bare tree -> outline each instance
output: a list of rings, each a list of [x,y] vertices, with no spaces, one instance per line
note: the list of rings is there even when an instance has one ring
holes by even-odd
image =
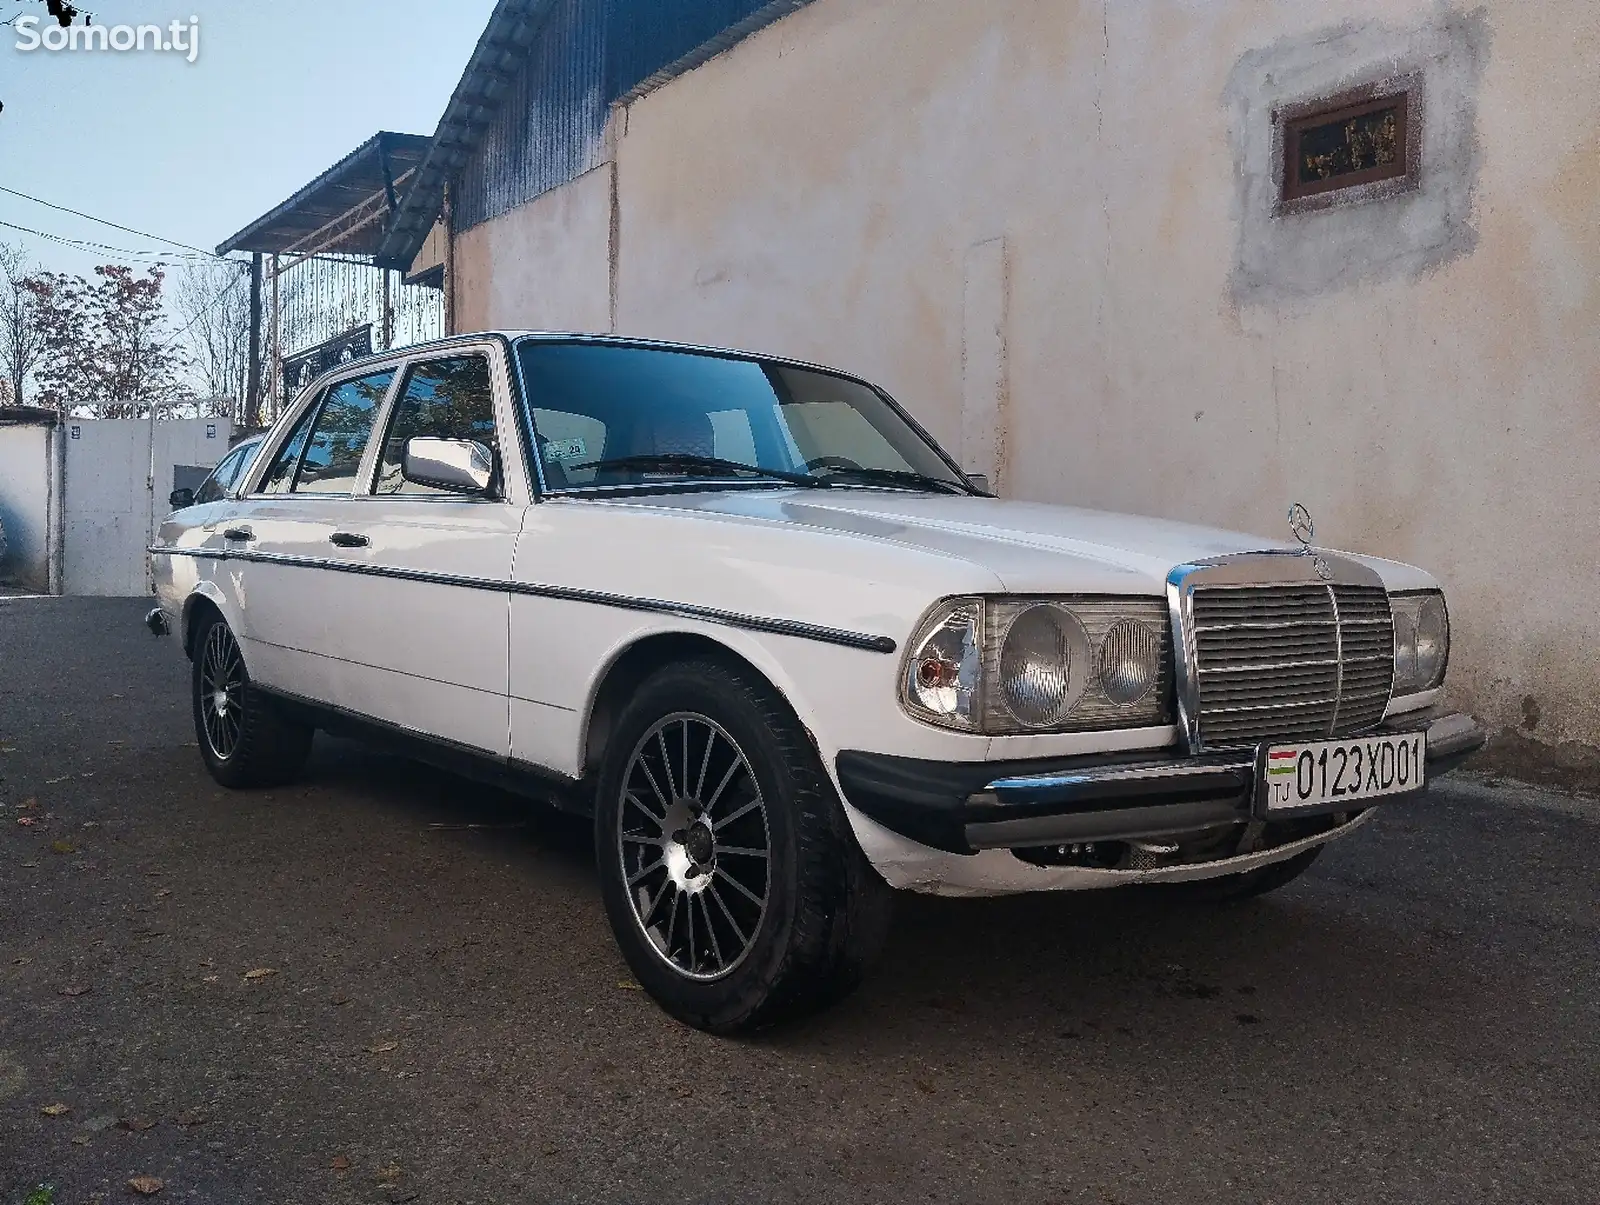
[[[176,281],[173,300],[185,330],[184,337],[190,349],[190,371],[206,398],[211,399],[216,413],[242,424],[249,367],[250,298],[248,264],[241,261],[212,260],[191,263]]]
[[[26,382],[45,354],[47,334],[41,319],[38,294],[29,285],[30,274],[20,249],[0,243],[0,370],[13,404],[23,405]]]

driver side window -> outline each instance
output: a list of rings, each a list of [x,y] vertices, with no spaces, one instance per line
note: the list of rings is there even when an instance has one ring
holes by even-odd
[[[476,441],[489,450],[499,464],[499,445],[496,433],[492,381],[488,359],[481,355],[466,355],[418,363],[411,368],[394,407],[373,489],[376,494],[457,496],[446,490],[405,480],[402,470],[408,440],[421,437]]]

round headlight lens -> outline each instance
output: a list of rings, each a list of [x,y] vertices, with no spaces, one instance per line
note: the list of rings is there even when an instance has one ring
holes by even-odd
[[[1006,710],[1020,725],[1037,728],[1047,727],[1059,722],[1081,694],[1087,665],[1087,641],[1076,619],[1059,607],[1046,604],[1029,607],[1013,620],[1001,646],[999,691]]]
[[[1406,606],[1396,605],[1393,612],[1394,634],[1394,693],[1399,694],[1413,693],[1417,688],[1417,621],[1415,613]]]
[[[1130,706],[1145,697],[1155,686],[1159,670],[1161,651],[1161,639],[1151,627],[1136,620],[1127,619],[1116,622],[1102,641],[1099,657],[1101,690],[1113,704],[1123,707]]]
[[[1416,678],[1419,688],[1428,689],[1438,685],[1443,675],[1448,646],[1448,625],[1443,597],[1436,593],[1424,598],[1417,616],[1415,642],[1415,662]]]

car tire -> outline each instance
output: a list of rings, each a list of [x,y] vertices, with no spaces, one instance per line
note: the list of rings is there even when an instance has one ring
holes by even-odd
[[[825,1007],[853,991],[881,949],[889,928],[893,892],[866,860],[806,731],[771,687],[742,666],[709,657],[666,666],[643,683],[619,716],[608,741],[598,781],[595,829],[603,898],[617,941],[636,979],[668,1013],[694,1027],[723,1035],[748,1031]]]
[[[203,620],[195,636],[192,672],[192,706],[197,739],[206,767],[217,783],[236,789],[277,785],[293,779],[300,772],[310,750],[313,727],[286,716],[277,705],[252,684],[238,643],[223,617],[213,613]]]
[[[1325,847],[1318,844],[1290,858],[1246,872],[1215,878],[1167,885],[1167,892],[1188,901],[1217,904],[1236,903],[1259,897],[1285,886],[1303,874],[1317,859]]]

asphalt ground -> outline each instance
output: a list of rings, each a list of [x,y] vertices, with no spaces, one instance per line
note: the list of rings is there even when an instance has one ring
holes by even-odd
[[[1281,893],[1240,907],[1195,909],[1143,891],[953,902],[903,896],[887,956],[866,988],[827,1015],[749,1040],[715,1039],[673,1023],[631,984],[603,917],[587,826],[412,763],[320,737],[306,778],[292,789],[228,794],[204,774],[189,720],[187,663],[140,628],[142,600],[0,599],[0,1200],[8,1205],[48,1182],[55,1203],[132,1200],[131,1177],[159,1177],[162,1202],[836,1201],[1091,1202],[1594,1202],[1600,1199],[1600,951],[1595,872],[1600,802],[1465,778],[1384,813]]]

